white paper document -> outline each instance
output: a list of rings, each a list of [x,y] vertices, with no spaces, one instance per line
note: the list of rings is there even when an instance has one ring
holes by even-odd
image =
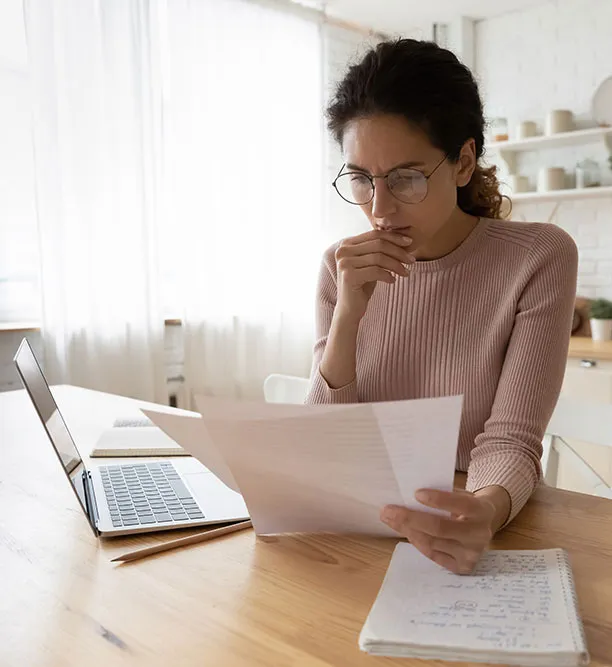
[[[143,411],[153,422],[229,486],[243,495],[257,533],[318,532],[353,533],[387,536],[397,535],[379,519],[381,507],[389,503],[424,509],[414,498],[415,490],[424,487],[452,490],[462,404],[462,396],[431,399],[365,404],[306,406],[242,402],[197,396],[196,402],[202,418]]]

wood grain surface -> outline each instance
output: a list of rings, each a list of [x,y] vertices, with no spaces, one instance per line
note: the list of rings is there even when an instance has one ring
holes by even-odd
[[[132,538],[95,539],[82,514],[23,391],[0,394],[0,659],[1,667],[119,667],[123,665],[149,667],[247,667],[356,667],[388,664],[423,665],[427,662],[369,657],[358,650],[357,637],[380,586],[396,540],[341,536],[290,536],[257,538],[251,529],[126,564],[111,564],[110,559],[128,550],[191,534],[199,531],[171,531]],[[565,547],[570,554],[593,667],[612,667],[612,501],[553,489],[540,488],[514,523],[494,540],[494,549]],[[87,451],[101,430],[132,401],[72,387],[59,387],[54,392],[79,445]]]

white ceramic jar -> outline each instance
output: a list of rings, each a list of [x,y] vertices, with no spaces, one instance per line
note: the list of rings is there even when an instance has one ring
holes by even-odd
[[[547,114],[545,124],[545,135],[551,135],[570,131],[574,129],[574,120],[572,111],[560,109],[552,110]]]
[[[538,191],[543,192],[554,190],[560,190],[565,189],[565,170],[560,167],[541,167],[538,173]]]
[[[529,191],[529,181],[527,177],[523,175],[513,174],[508,177],[508,184],[513,194],[514,193],[518,193],[525,192]]]
[[[522,121],[517,125],[516,130],[516,139],[522,139],[534,136],[536,136],[537,132],[537,126],[535,122],[531,121]]]

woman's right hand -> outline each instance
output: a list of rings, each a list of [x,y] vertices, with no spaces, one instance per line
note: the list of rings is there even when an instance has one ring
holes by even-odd
[[[410,237],[400,233],[377,230],[372,231],[345,239],[340,244],[335,254],[338,278],[338,293],[336,309],[342,314],[358,319],[363,318],[377,282],[394,283],[397,275],[406,277],[409,272],[404,266],[417,260],[409,251],[412,241]]]

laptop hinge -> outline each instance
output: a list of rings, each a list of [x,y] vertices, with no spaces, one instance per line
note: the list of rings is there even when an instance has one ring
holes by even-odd
[[[96,536],[100,535],[100,532],[97,527],[99,519],[93,486],[91,475],[87,470],[83,470],[82,477],[87,513],[90,520],[90,524]]]

